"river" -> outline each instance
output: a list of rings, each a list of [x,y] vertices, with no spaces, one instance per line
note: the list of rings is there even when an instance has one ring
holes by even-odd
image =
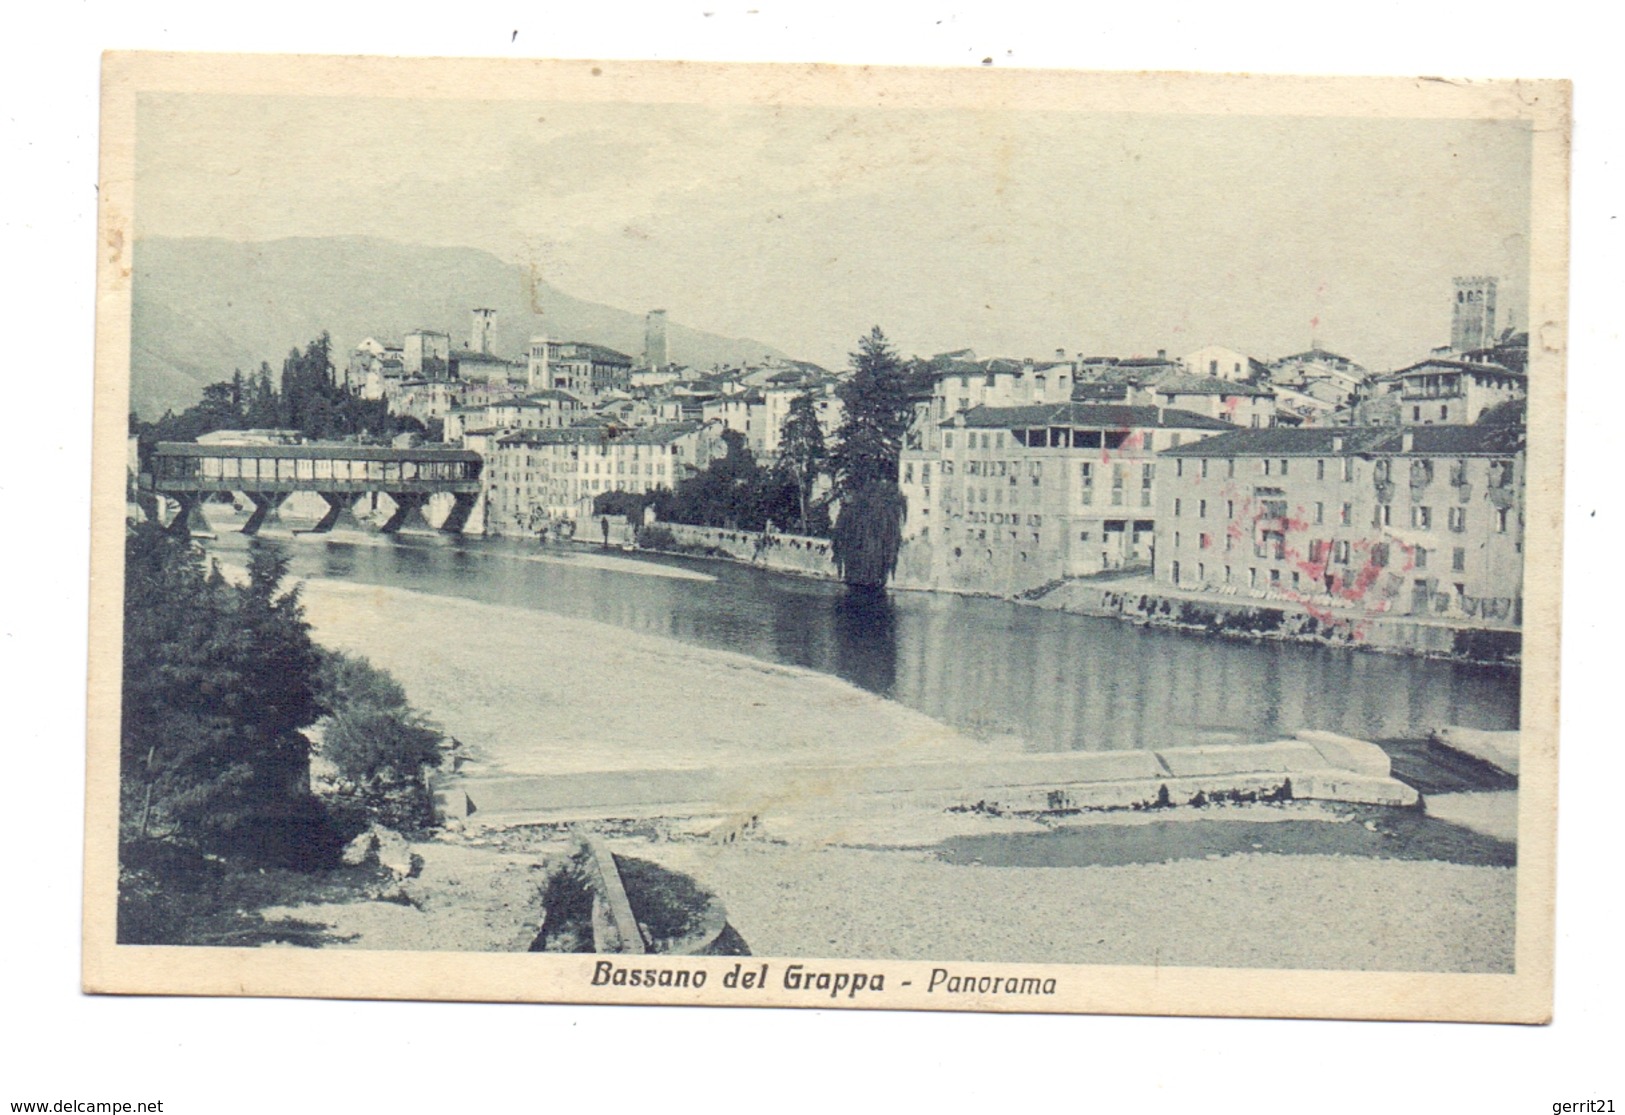
[[[287,555],[292,575],[380,585],[580,618],[701,646],[827,673],[922,712],[977,738],[1013,737],[1032,750],[1101,750],[1262,741],[1305,727],[1332,730],[1370,739],[1415,738],[1444,723],[1501,730],[1518,726],[1518,671],[1299,644],[1228,641],[996,601],[927,593],[855,594],[838,585],[775,574],[732,563],[636,554],[605,556],[586,548],[544,547],[530,541],[406,535],[268,533],[253,541],[227,529],[208,545],[238,562],[251,546],[271,546]],[[447,630],[446,641],[478,638],[477,631]],[[456,709],[435,709],[446,722],[456,723]]]

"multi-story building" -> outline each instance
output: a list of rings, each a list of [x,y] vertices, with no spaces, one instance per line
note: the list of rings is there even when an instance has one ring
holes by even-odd
[[[1245,430],[1164,451],[1158,463],[1156,580],[1175,589],[1239,594],[1325,609],[1328,616],[1364,613],[1425,616],[1517,623],[1521,616],[1525,430],[1518,426],[1408,426]]]
[[[437,331],[420,329],[407,332],[404,339],[402,357],[404,378],[411,379],[442,380],[449,378],[451,373],[450,356],[450,335]]]
[[[1162,378],[1151,391],[1156,405],[1207,415],[1235,426],[1261,428],[1274,425],[1276,413],[1276,394],[1270,388],[1203,375],[1179,375]]]
[[[695,423],[677,423],[629,429],[601,425],[517,430],[492,437],[485,466],[486,531],[498,534],[532,532],[545,523],[579,519],[589,515],[593,498],[607,491],[645,492],[672,486],[709,463],[714,443],[710,433]]]
[[[1527,375],[1498,364],[1433,357],[1395,372],[1399,390],[1399,421],[1408,424],[1468,424],[1476,422],[1487,410],[1501,402],[1524,397],[1527,392]]]
[[[556,389],[589,399],[613,390],[627,390],[630,386],[633,361],[630,356],[604,346],[583,342],[552,341],[545,337],[535,337],[532,341],[527,358],[527,382],[531,390]]]
[[[1150,564],[1155,546],[1158,452],[1233,429],[1228,423],[1204,415],[1158,407],[1062,403],[1015,407],[980,407],[958,414],[940,428],[935,448],[907,448],[900,457],[900,483],[906,498],[907,578],[935,587],[1001,592],[1019,591],[1059,579]]]
[[[1208,345],[1181,358],[1180,362],[1189,374],[1216,378],[1231,381],[1241,381],[1253,379],[1267,372],[1265,365],[1243,353],[1220,345]]]

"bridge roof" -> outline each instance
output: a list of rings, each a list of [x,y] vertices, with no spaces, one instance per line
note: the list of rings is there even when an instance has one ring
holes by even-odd
[[[479,454],[471,450],[448,447],[426,447],[406,448],[337,444],[262,445],[242,446],[210,445],[191,442],[160,442],[156,448],[157,455],[171,457],[318,459],[364,461],[408,461],[412,462],[449,461],[477,462],[482,460]]]

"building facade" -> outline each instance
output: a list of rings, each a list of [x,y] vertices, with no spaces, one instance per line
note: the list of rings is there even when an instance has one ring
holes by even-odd
[[[1525,432],[1518,426],[1409,426],[1246,430],[1165,451],[1159,461],[1155,579],[1170,588],[1276,600],[1322,609],[1328,618],[1369,613],[1515,624],[1521,620]]]
[[[629,429],[595,426],[515,430],[490,438],[485,466],[486,532],[496,534],[533,533],[549,523],[575,521],[590,514],[591,500],[608,491],[641,492],[670,487],[710,463],[714,440],[708,431],[690,422]]]
[[[1156,493],[1159,451],[1208,438],[1234,427],[1208,416],[1158,407],[1066,403],[1018,407],[981,407],[957,415],[941,427],[934,448],[905,448],[900,461],[900,484],[907,500],[905,535],[909,552],[905,580],[931,587],[1000,592],[1020,591],[1065,578],[1150,566],[1156,546]]]
[[[1421,425],[1468,424],[1476,422],[1491,408],[1500,403],[1525,397],[1527,390],[1527,374],[1493,363],[1431,358],[1400,370],[1397,374],[1399,419],[1402,423]]]

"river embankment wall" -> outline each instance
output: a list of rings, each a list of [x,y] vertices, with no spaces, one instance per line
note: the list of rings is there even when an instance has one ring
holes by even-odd
[[[893,588],[1003,598],[1019,604],[1227,638],[1282,640],[1498,665],[1517,665],[1522,653],[1521,629],[1505,626],[1474,626],[1385,614],[1361,608],[1329,608],[1310,602],[1214,597],[1180,592],[1157,584],[1148,577],[1068,581],[1021,593],[1004,593],[975,588],[971,583],[934,584],[910,563],[911,548],[905,544]],[[678,543],[674,552],[739,562],[770,570],[837,581],[839,577],[827,539],[661,523]]]
[[[774,571],[831,580],[839,579],[829,540],[825,538],[667,523],[660,523],[659,528],[669,531],[679,546],[674,552],[735,561]],[[644,547],[658,550],[664,547],[647,545],[648,534],[644,534]]]

